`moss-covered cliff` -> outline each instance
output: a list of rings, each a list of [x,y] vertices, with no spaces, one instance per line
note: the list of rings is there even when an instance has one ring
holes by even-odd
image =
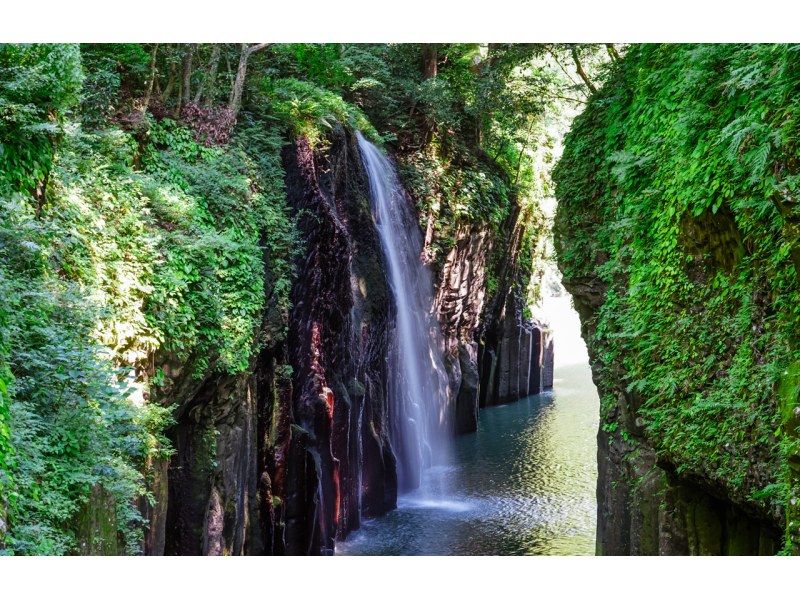
[[[754,45],[632,45],[572,127],[554,176],[557,186],[556,246],[564,281],[580,313],[601,401],[598,552],[607,553],[796,553],[800,547],[798,401],[800,235],[798,231],[798,134],[800,130],[800,55],[796,46]]]

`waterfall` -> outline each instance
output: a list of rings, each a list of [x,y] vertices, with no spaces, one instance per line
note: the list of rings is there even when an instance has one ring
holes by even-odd
[[[442,357],[442,339],[437,320],[432,313],[433,297],[433,283],[429,272],[420,259],[423,245],[416,215],[389,159],[373,144],[357,133],[358,143],[369,182],[373,218],[380,238],[383,255],[396,308],[394,333],[389,352],[389,405],[392,443],[398,458],[398,486],[402,491],[419,487],[423,468],[449,461],[452,422],[447,393],[448,384]]]

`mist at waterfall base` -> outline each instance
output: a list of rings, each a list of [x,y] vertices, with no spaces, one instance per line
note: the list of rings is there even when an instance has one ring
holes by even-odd
[[[425,469],[421,489],[399,496],[397,509],[379,518],[364,521],[362,527],[336,546],[336,553],[344,555],[594,555],[595,549],[596,515],[596,433],[599,422],[599,399],[591,378],[586,348],[580,335],[580,323],[569,296],[545,297],[543,309],[554,332],[555,352],[554,390],[505,405],[480,410],[477,433],[456,437],[451,464]]]

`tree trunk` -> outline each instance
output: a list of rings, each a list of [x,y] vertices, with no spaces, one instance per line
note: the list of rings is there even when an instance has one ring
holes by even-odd
[[[584,82],[591,93],[595,93],[597,90],[595,86],[590,79],[583,68],[578,53],[576,45],[572,45],[571,48],[572,57],[578,74]]]
[[[605,44],[605,45],[609,55],[612,60],[612,61],[616,61],[620,60],[620,56],[613,43]]]
[[[183,100],[183,84],[181,80],[178,84],[178,92],[177,101],[173,110],[172,118],[176,120],[179,118],[182,104]]]
[[[271,44],[265,43],[248,46],[242,43],[240,58],[233,87],[231,93],[229,101],[229,108],[233,115],[233,120],[235,121],[241,106],[243,91],[246,77],[247,65],[250,55],[269,46]]]
[[[191,95],[191,84],[192,64],[193,56],[196,44],[189,44],[184,54],[182,64],[182,80],[181,91],[176,109],[176,117],[180,116],[182,105],[189,102]]]
[[[38,182],[34,192],[34,196],[36,203],[35,213],[37,218],[39,218],[46,203],[46,191],[50,176],[51,166],[48,167],[42,179]]]
[[[214,44],[211,57],[209,63],[209,69],[207,74],[203,79],[199,87],[196,95],[193,103],[200,104],[204,91],[208,90],[209,94],[206,101],[207,106],[211,104],[213,100],[214,88],[217,75],[221,52],[220,44]]]
[[[422,44],[423,73],[424,79],[429,79],[437,76],[438,64],[438,57],[437,44]]]
[[[162,103],[165,104],[171,96],[175,81],[176,69],[174,62],[170,64],[168,79],[161,98]]]
[[[146,91],[141,110],[142,115],[146,112],[149,106],[153,92],[154,85],[157,76],[156,61],[157,53],[159,45],[157,42],[153,47],[151,54],[150,67],[150,73],[146,89]]]

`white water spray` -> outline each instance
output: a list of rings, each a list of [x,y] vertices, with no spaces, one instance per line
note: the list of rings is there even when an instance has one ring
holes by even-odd
[[[430,274],[421,261],[422,241],[416,216],[391,163],[378,148],[358,133],[358,143],[369,182],[373,217],[380,239],[396,309],[395,320],[396,324],[389,356],[391,439],[398,458],[398,484],[401,491],[419,487],[423,468],[449,462],[452,425],[448,396],[447,376],[443,365],[441,332],[432,310],[433,285]]]

